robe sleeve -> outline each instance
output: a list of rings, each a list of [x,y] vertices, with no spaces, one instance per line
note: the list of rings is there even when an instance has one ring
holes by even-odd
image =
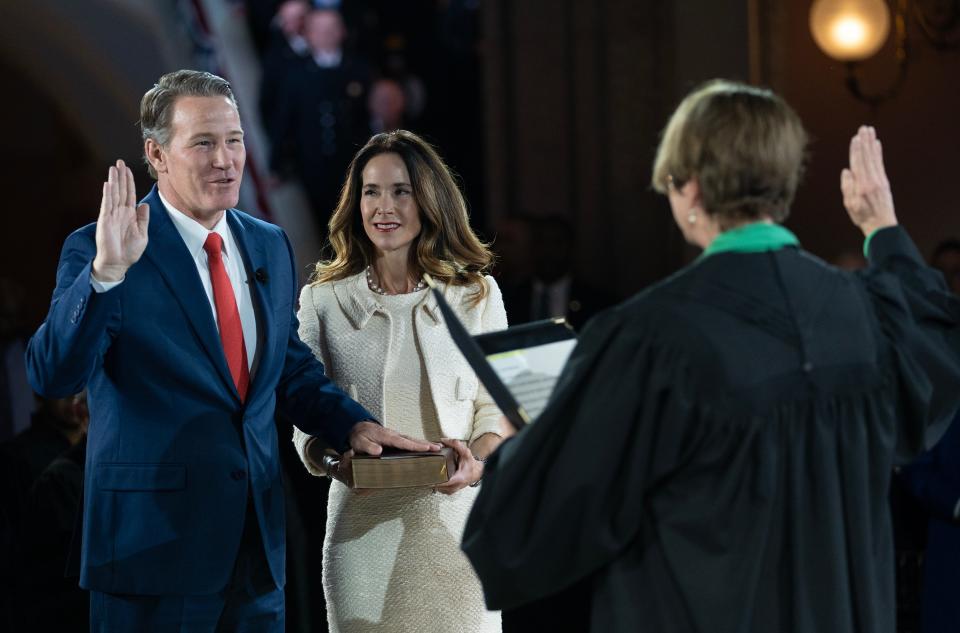
[[[960,317],[960,301],[948,290],[940,273],[926,265],[906,232],[899,226],[877,231],[871,240],[869,248],[870,265],[863,277],[884,337],[888,342],[896,377],[899,429],[897,444],[897,463],[905,463],[938,440],[949,425],[960,401],[960,339],[957,328]]]
[[[486,465],[484,482],[464,532],[463,548],[482,582],[489,609],[509,608],[563,590],[615,558],[638,536],[646,491],[682,461],[681,453],[692,448],[684,432],[695,413],[690,399],[672,392],[676,380],[682,380],[685,364],[680,355],[661,348],[643,334],[652,330],[631,322],[627,327],[617,308],[594,319],[585,330],[556,387],[549,406],[534,423],[503,444]]]

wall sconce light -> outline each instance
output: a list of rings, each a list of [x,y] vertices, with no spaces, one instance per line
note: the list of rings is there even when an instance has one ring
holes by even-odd
[[[856,73],[858,63],[876,54],[885,43],[890,31],[891,21],[890,10],[884,0],[815,0],[810,9],[810,28],[816,43],[829,57],[847,63],[846,86],[853,96],[875,108],[882,102],[895,94],[905,78],[907,61],[906,34],[906,24],[907,0],[896,0],[897,6],[894,15],[896,74],[889,88],[879,93],[867,94],[861,88]]]
[[[847,64],[846,86],[853,96],[874,108],[897,92],[905,79],[908,59],[907,34],[907,17],[914,14],[921,31],[936,50],[955,49],[960,43],[960,0],[913,0],[912,13],[910,9],[910,0],[893,0],[895,7],[892,18],[894,34],[895,76],[887,89],[879,93],[867,94],[861,88],[856,73],[857,64],[877,53],[887,40],[891,27],[891,13],[886,0],[814,0],[810,10],[810,29],[817,44],[829,57]]]
[[[890,26],[890,12],[884,0],[818,0],[811,5],[810,18],[810,27],[814,38],[819,47],[829,56],[840,61],[852,62],[861,61],[874,55],[886,41]]]

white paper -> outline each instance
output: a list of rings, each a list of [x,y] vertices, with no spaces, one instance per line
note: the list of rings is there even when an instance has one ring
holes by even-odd
[[[577,341],[572,338],[552,343],[490,355],[487,359],[499,377],[531,419],[535,420],[545,407],[556,383]]]

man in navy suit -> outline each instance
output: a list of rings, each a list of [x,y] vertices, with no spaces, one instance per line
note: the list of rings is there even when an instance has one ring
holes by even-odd
[[[297,276],[290,244],[281,229],[231,208],[237,203],[246,152],[237,107],[228,82],[207,72],[179,71],[165,75],[141,99],[141,124],[148,167],[158,183],[138,207],[132,174],[122,161],[109,168],[98,221],[73,233],[64,244],[49,314],[27,346],[28,374],[36,392],[59,398],[88,388],[90,414],[80,568],[80,585],[91,590],[92,631],[283,631],[284,509],[278,449],[274,412],[287,413],[304,432],[320,435],[337,449],[378,454],[384,445],[420,451],[437,447],[386,431],[324,376],[323,367],[298,338],[296,314]]]

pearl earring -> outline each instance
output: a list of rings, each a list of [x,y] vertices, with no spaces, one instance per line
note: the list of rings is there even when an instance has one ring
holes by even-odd
[[[688,213],[687,220],[690,225],[694,225],[697,221],[697,215],[695,211],[692,210]]]

